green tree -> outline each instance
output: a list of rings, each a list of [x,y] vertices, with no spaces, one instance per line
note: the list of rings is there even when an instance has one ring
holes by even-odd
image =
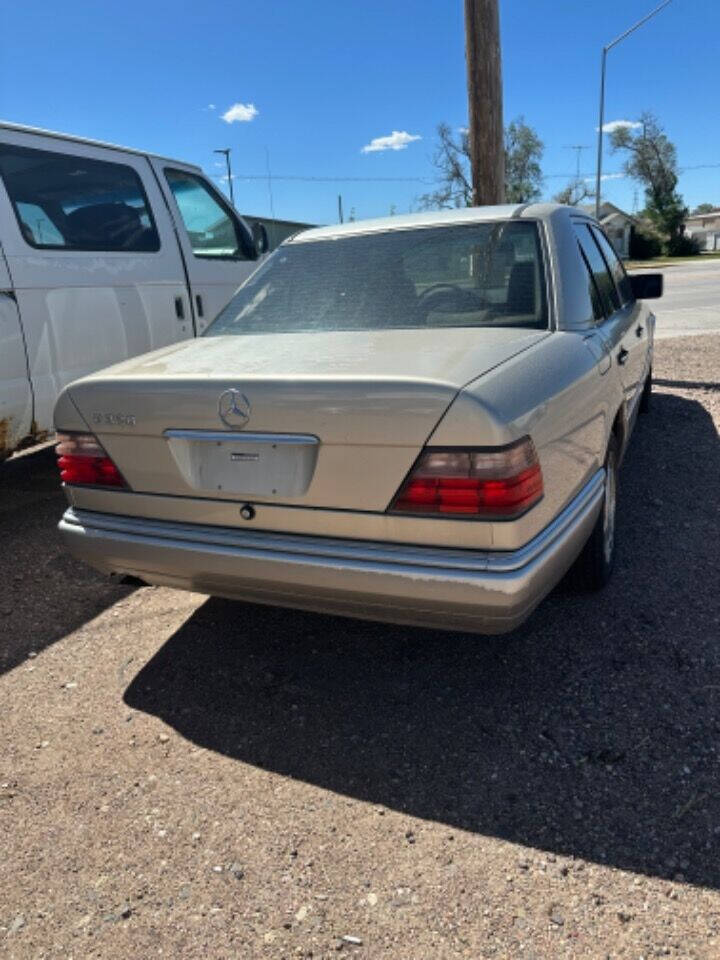
[[[684,234],[684,224],[688,211],[677,189],[678,178],[676,149],[665,133],[657,118],[649,111],[640,116],[641,127],[636,130],[629,127],[620,127],[611,133],[611,144],[613,151],[624,151],[627,156],[623,168],[626,175],[644,184],[646,204],[645,215],[657,229],[663,239],[664,253],[681,254],[689,252],[689,240]]]
[[[698,205],[691,211],[691,215],[700,215],[704,214],[711,213],[718,209],[715,205],[706,202]]]
[[[541,162],[544,149],[544,145],[534,129],[525,123],[523,116],[519,116],[505,128],[505,193],[507,203],[523,203],[538,200],[541,194],[542,178]]]
[[[425,209],[447,209],[471,206],[472,188],[470,169],[470,148],[467,128],[461,128],[455,135],[448,124],[442,123],[437,127],[438,142],[431,161],[438,173],[436,190],[418,197],[418,204]],[[528,202],[539,198],[542,181],[541,162],[544,146],[534,129],[525,123],[523,117],[518,117],[508,125],[505,131],[506,200],[510,203]]]

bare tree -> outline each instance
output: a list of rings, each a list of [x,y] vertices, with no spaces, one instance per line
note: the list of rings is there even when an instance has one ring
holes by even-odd
[[[440,123],[437,128],[438,143],[432,158],[432,163],[438,172],[438,187],[433,191],[418,197],[418,203],[422,209],[450,209],[470,206],[472,202],[472,186],[470,180],[470,154],[469,135],[466,128],[461,128],[456,138],[448,124]]]
[[[438,173],[436,190],[418,197],[418,203],[422,209],[450,209],[472,205],[473,195],[471,176],[469,135],[466,128],[460,128],[455,135],[448,124],[442,123],[437,127],[438,143],[432,158],[432,162]],[[519,117],[510,123],[505,132],[505,165],[506,175],[505,194],[508,202],[518,203],[531,201],[539,198],[542,179],[540,163],[544,147],[536,132],[524,122],[524,117]]]
[[[577,206],[585,200],[594,198],[595,192],[584,179],[574,179],[564,188],[553,197],[553,201],[557,203],[573,206]]]

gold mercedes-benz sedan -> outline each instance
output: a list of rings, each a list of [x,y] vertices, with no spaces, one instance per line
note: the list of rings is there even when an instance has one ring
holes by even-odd
[[[396,622],[493,633],[519,625],[573,564],[584,587],[602,587],[613,565],[618,469],[638,412],[650,403],[654,317],[641,300],[662,295],[661,275],[629,276],[597,223],[572,207],[525,204],[430,213],[307,230],[282,244],[241,287],[203,335],[128,361],[73,383],[63,391],[55,410],[60,471],[70,505],[59,526],[71,553],[112,576],[245,600]]]

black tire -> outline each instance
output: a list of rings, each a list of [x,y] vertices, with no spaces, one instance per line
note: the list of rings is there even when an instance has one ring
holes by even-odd
[[[652,383],[652,371],[650,371],[644,384],[643,389],[639,403],[639,413],[646,414],[650,412],[651,405]]]
[[[612,436],[608,446],[605,463],[606,479],[602,508],[591,534],[573,568],[573,582],[580,589],[593,591],[601,589],[607,584],[613,569],[615,554],[615,513],[617,489],[619,448],[616,438]]]

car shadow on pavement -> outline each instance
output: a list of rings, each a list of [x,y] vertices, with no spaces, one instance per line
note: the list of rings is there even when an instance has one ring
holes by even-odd
[[[89,620],[130,592],[129,588],[113,584],[90,568],[76,561],[65,552],[57,531],[57,524],[67,505],[60,483],[53,449],[46,447],[26,452],[0,464],[0,674],[18,666],[32,651],[37,653]]]
[[[618,563],[613,580],[602,594],[578,596],[561,584],[524,628],[507,637],[488,638],[416,630],[210,599],[206,602],[139,672],[125,693],[126,704],[162,718],[194,743],[264,769],[421,818],[624,869],[720,887],[720,672],[717,527],[720,480],[720,446],[712,420],[700,404],[674,395],[655,394],[650,415],[641,418],[621,474]]]

